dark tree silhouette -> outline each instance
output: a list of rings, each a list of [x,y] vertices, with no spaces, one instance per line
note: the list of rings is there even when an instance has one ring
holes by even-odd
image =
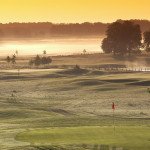
[[[12,64],[15,64],[16,62],[16,55],[14,54],[11,59]]]
[[[29,62],[29,66],[33,66],[34,64],[34,60],[31,59]]]
[[[105,24],[100,22],[92,23],[84,22],[86,23],[71,23],[61,24],[63,23],[58,24],[54,24],[50,22],[26,23],[16,23],[18,22],[14,23],[0,24],[0,38],[6,37],[10,38],[11,37],[19,38],[26,37],[24,38],[43,37],[50,37],[64,35],[64,36],[85,35],[85,36],[90,35],[94,35],[98,36],[100,35],[104,35],[107,28],[109,24]],[[130,20],[136,24],[138,24],[141,26],[142,32],[149,30],[150,25],[150,21],[146,20]],[[123,22],[123,20],[118,20],[119,22]]]
[[[84,56],[85,55],[87,51],[86,50],[85,48],[83,51]]]
[[[146,31],[145,33],[144,31],[144,44],[146,48],[146,51],[150,52],[150,31]]]
[[[46,50],[44,50],[43,53],[45,56],[47,54]]]
[[[46,65],[46,64],[50,64],[52,61],[53,60],[49,57],[42,57],[41,60],[41,64]]]
[[[7,63],[10,63],[11,61],[11,59],[8,55],[6,59]]]
[[[52,61],[51,57],[47,57],[47,64],[53,63],[52,62]]]
[[[138,50],[141,45],[141,42],[142,38],[141,33],[140,26],[129,21],[125,21],[123,22],[115,22],[108,26],[108,28],[106,32],[106,36],[107,36],[102,42],[102,48],[105,53],[112,53],[121,55],[130,54],[133,52]]]
[[[39,55],[38,54],[35,58],[34,62],[35,66],[39,66],[41,63],[41,59]]]
[[[47,57],[42,57],[41,60],[41,64],[45,65],[46,63],[47,65]]]
[[[112,49],[116,46],[114,45],[113,47],[113,43],[109,40],[107,39],[109,38],[104,38],[102,42],[102,48],[105,53],[109,53],[116,52]]]
[[[30,66],[34,65],[37,66],[49,64],[53,61],[52,60],[50,57],[45,57],[47,56],[40,57],[38,54],[35,58],[30,60],[29,63]]]

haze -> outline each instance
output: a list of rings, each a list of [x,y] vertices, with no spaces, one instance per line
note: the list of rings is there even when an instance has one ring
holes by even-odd
[[[85,48],[87,52],[90,53],[102,52],[100,45],[101,38],[92,38],[86,39],[76,38],[65,39],[65,38],[63,39],[49,39],[31,40],[33,39],[27,40],[14,40],[16,39],[9,41],[10,40],[4,41],[3,40],[0,44],[0,52],[1,56],[12,55],[14,54],[16,50],[19,52],[19,55],[31,55],[42,54],[45,49],[49,55],[64,55],[77,54],[81,54]]]
[[[118,19],[145,19],[150,20],[150,10],[149,8],[150,4],[150,0],[0,0],[0,22],[4,24],[4,23],[15,22],[42,22],[65,23],[71,23],[94,22],[102,22],[106,23],[115,21]],[[75,40],[70,38],[70,40],[66,39],[61,34],[62,38],[59,42],[57,39],[49,40],[51,39],[40,39],[40,41],[22,41],[14,39],[11,41],[8,40],[11,36],[6,40],[0,43],[0,51],[1,55],[11,55],[17,50],[22,54],[40,54],[43,50],[47,50],[48,54],[66,54],[81,53],[85,48],[89,52],[101,52],[100,43],[102,39],[98,38],[93,39],[82,39],[80,38]],[[3,34],[4,29],[10,32],[15,30],[14,37],[16,33],[20,33],[19,28],[12,25],[8,30],[3,27],[2,32]],[[99,38],[102,35],[98,34]],[[102,29],[97,29],[100,31]]]

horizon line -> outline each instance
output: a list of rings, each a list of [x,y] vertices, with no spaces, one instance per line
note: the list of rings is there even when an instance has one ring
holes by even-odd
[[[91,24],[98,23],[107,24],[111,24],[112,23],[120,20],[121,21],[134,21],[132,20],[137,21],[146,21],[150,22],[150,20],[148,19],[117,19],[116,21],[108,22],[103,22],[99,21],[93,22],[86,21],[82,22],[61,22],[55,23],[57,22],[53,23],[55,22],[46,21],[42,21],[38,22],[40,21],[35,22],[37,21],[30,22],[32,21],[26,22],[20,22],[22,21],[15,22],[17,21],[13,22],[8,22],[4,23],[0,22],[0,24],[4,24],[2,25],[9,24],[16,24],[14,23],[22,24],[35,23],[35,24],[40,23],[44,23],[59,24],[78,24],[91,23]]]

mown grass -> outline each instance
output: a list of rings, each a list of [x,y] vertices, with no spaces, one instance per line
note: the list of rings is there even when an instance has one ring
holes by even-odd
[[[148,150],[150,146],[150,136],[149,127],[128,127],[124,126],[120,127],[116,127],[115,132],[113,128],[114,127],[97,127],[93,126],[95,127],[79,127],[59,128],[43,129],[33,130],[21,133],[17,135],[16,139],[23,141],[29,142],[33,144],[35,144],[34,143],[43,145],[46,144],[60,145],[67,144],[69,145],[82,144],[97,145],[95,144],[104,145],[108,145],[108,147],[122,147],[122,149],[140,150],[143,149]]]
[[[18,77],[16,73],[1,73],[0,82],[0,148],[7,150],[13,149],[15,150],[24,149],[28,150],[55,149],[66,149],[70,150],[77,149],[96,149],[100,149],[100,146],[106,145],[113,146],[112,141],[107,140],[101,141],[101,134],[97,134],[96,130],[100,132],[105,132],[102,134],[108,136],[112,129],[113,119],[111,105],[114,101],[116,105],[115,118],[115,123],[117,127],[119,135],[116,135],[116,140],[114,145],[118,147],[124,147],[130,149],[140,148],[140,143],[143,148],[143,150],[149,148],[149,135],[148,133],[150,121],[150,105],[149,98],[150,94],[147,90],[150,80],[149,73],[110,73],[97,70],[85,70],[78,73],[74,72],[74,70],[58,70],[56,71],[44,71],[36,73],[35,72],[23,73]],[[59,140],[63,140],[63,138],[57,138],[60,134],[61,128],[64,132],[60,137],[70,132],[78,139],[76,142],[71,142],[71,138],[64,140],[65,145],[60,144]],[[42,137],[43,141],[40,145],[34,138],[28,138],[27,142],[22,142],[22,137],[27,138],[29,133],[33,132],[37,133],[32,136],[38,135],[40,142]],[[51,132],[56,131],[56,143],[50,145],[51,141]],[[83,141],[77,133],[81,131],[85,131],[83,134]],[[48,142],[44,139],[46,131],[48,134]],[[93,129],[90,133],[85,129]],[[84,137],[88,137],[87,141],[84,141]],[[124,141],[119,141],[119,139],[123,139],[124,136]],[[102,130],[104,127],[109,130]],[[128,130],[129,135],[124,131]],[[14,139],[19,136],[21,138]],[[136,146],[136,138],[138,142]],[[41,137],[39,131],[41,131]]]

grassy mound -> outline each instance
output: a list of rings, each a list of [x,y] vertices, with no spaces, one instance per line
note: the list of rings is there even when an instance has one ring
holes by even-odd
[[[87,74],[89,71],[86,69],[80,69],[72,68],[74,69],[69,69],[59,72],[59,74],[72,75],[80,75]]]

